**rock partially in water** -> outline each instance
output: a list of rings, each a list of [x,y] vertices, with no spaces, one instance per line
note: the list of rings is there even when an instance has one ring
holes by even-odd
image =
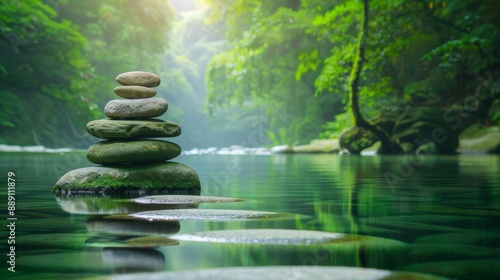
[[[130,141],[104,141],[91,145],[87,151],[87,158],[90,162],[98,164],[118,164],[137,163],[160,162],[172,159],[180,155],[181,149],[179,145],[171,142],[160,140],[134,140]]]
[[[155,204],[178,205],[189,204],[210,203],[233,202],[243,201],[242,199],[223,197],[204,196],[182,195],[158,195],[154,196],[150,196],[142,197],[131,199],[132,202],[143,204]]]
[[[316,139],[318,140],[313,140],[310,144],[304,145],[295,146],[293,147],[293,151],[297,153],[331,153],[338,152],[340,149],[339,139],[326,139],[320,140]]]
[[[145,273],[122,275],[114,275],[109,277],[95,278],[99,279],[129,280],[136,279],[150,280],[171,279],[196,280],[212,279],[225,280],[242,280],[265,279],[290,279],[307,280],[311,279],[320,280],[362,280],[379,280],[388,279],[395,280],[399,279],[403,280],[444,280],[444,278],[417,273],[399,272],[394,272],[385,270],[365,268],[345,267],[300,266],[268,266],[264,267],[242,267],[218,268],[184,271]]]
[[[278,154],[284,154],[293,153],[294,151],[292,147],[288,145],[282,145],[278,146],[275,146],[271,148],[271,153]]]
[[[130,214],[126,217],[134,218],[138,220],[161,221],[195,220],[229,221],[232,220],[261,220],[284,219],[293,219],[300,215],[297,215],[284,213],[268,212],[259,211],[239,210],[209,209],[176,209],[174,210],[166,210],[143,212]],[[114,216],[108,216],[111,218]]]
[[[500,126],[482,127],[478,124],[474,124],[468,128],[460,135],[458,151],[464,153],[493,153],[500,154]]]
[[[90,167],[73,170],[62,176],[57,182],[52,191],[58,195],[76,195],[80,194],[91,195],[109,195],[138,194],[142,195],[147,194],[199,194],[201,189],[198,175],[194,170],[183,164],[174,162],[137,165],[124,165],[119,168],[105,167]]]
[[[266,255],[260,261],[269,265],[298,264],[312,264],[333,265],[337,266],[342,265],[353,266],[360,265],[358,260],[362,259],[362,265],[366,267],[391,268],[396,266],[403,261],[411,250],[406,243],[396,240],[371,236],[354,235],[326,232],[302,230],[280,229],[240,229],[232,230],[208,231],[174,235],[169,238],[185,242],[217,243],[225,248],[236,247],[239,255],[252,256]],[[235,265],[244,265],[246,264],[235,259]],[[315,258],[311,256],[319,256]]]
[[[122,73],[116,77],[116,81],[121,84],[124,85],[135,85],[149,87],[155,87],[159,85],[160,85],[161,81],[160,77],[154,74],[149,72],[139,71],[132,71],[128,72]]]
[[[144,120],[118,120],[102,119],[100,120],[95,120],[88,123],[86,127],[88,132],[93,136],[104,139],[138,139],[143,138],[166,137],[173,137],[181,135],[181,129],[179,125],[173,122],[156,119]]]
[[[133,99],[150,98],[156,95],[156,90],[153,89],[148,87],[140,86],[119,86],[114,89],[115,94],[121,97],[129,99]]]
[[[167,101],[161,98],[148,98],[144,99],[117,99],[109,101],[104,108],[104,112],[107,117],[117,119],[125,119],[148,118],[152,118],[157,117],[163,115],[167,111],[168,107]]]
[[[335,233],[315,231],[303,230],[277,229],[246,229],[244,230],[228,230],[216,231],[198,232],[172,236],[171,238],[182,241],[207,242],[226,243],[249,244],[273,244],[278,245],[317,244],[321,243],[325,244],[338,242],[339,243],[351,242],[360,240],[358,236],[354,236]]]

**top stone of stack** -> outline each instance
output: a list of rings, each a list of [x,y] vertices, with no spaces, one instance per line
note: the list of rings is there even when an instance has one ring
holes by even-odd
[[[119,84],[127,86],[138,86],[151,87],[155,87],[160,85],[161,81],[160,77],[154,74],[149,72],[137,71],[133,71],[127,72],[121,74],[116,77],[116,80]]]

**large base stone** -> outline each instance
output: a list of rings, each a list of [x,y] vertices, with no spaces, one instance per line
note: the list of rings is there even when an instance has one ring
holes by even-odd
[[[73,170],[62,176],[56,183],[52,191],[58,195],[77,195],[81,194],[94,195],[105,195],[144,194],[199,194],[201,189],[199,178],[196,172],[187,166],[180,163],[172,162],[161,163],[137,165],[131,165],[118,168],[106,167],[90,167]]]

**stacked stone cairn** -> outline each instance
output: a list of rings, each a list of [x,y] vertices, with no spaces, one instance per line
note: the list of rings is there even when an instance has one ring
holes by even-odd
[[[160,77],[152,73],[139,71],[134,71],[119,74],[115,80],[122,86],[117,86],[114,90],[115,94],[123,98],[111,100],[106,105],[104,111],[108,119],[95,120],[87,123],[87,130],[91,135],[105,140],[92,145],[87,152],[87,159],[91,162],[103,166],[77,169],[66,173],[57,183],[53,190],[57,194],[90,194],[161,193],[195,194],[200,192],[200,185],[198,176],[194,170],[182,164],[168,161],[180,155],[181,149],[179,145],[168,141],[149,139],[161,137],[175,137],[181,134],[180,126],[172,122],[154,118],[164,115],[168,108],[168,102],[161,98],[154,98],[156,91],[153,87],[157,87],[161,81]]]

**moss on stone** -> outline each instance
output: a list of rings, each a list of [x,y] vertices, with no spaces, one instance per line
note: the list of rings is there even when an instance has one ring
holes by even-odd
[[[90,167],[73,170],[67,173],[61,177],[54,187],[52,191],[57,194],[120,194],[129,193],[154,194],[165,194],[170,193],[181,194],[195,194],[199,193],[201,188],[198,176],[195,171],[185,165],[174,162],[136,165],[131,165],[116,167]]]

